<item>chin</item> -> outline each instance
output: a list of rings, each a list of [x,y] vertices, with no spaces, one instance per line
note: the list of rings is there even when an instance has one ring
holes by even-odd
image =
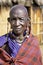
[[[18,35],[20,35],[24,32],[22,31],[17,31],[13,30],[13,34]]]
[[[16,36],[22,35],[20,34],[22,33],[14,32],[12,33]]]

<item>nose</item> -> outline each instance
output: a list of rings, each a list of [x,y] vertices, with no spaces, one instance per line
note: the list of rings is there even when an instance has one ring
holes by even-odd
[[[20,20],[18,19],[17,18],[16,23],[17,26],[20,25]]]

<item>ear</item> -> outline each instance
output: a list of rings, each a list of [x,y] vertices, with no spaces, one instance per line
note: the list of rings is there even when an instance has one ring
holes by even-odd
[[[7,18],[8,22],[10,22],[10,17]]]
[[[26,19],[29,21],[31,21],[31,18],[29,17]]]
[[[23,34],[24,37],[26,34],[26,29]]]

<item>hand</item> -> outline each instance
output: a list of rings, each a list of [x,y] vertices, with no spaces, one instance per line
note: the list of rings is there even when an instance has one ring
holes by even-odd
[[[0,49],[0,64],[5,65],[10,65],[11,62],[12,64],[12,59],[10,55],[4,50],[1,48]]]

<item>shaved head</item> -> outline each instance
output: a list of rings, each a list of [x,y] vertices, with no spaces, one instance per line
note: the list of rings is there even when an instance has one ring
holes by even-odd
[[[21,13],[25,15],[26,18],[28,18],[28,13],[26,8],[22,5],[16,5],[12,7],[10,11],[10,17],[13,13],[14,15],[16,10],[16,13],[18,10],[21,15]],[[18,14],[19,13],[17,13],[17,14]]]
[[[25,30],[26,30],[28,22],[30,21],[28,16],[28,12],[26,8],[22,5],[16,5],[12,7],[10,11],[10,14],[9,21],[11,25],[12,31],[13,29],[14,34],[19,35],[23,34],[21,35],[23,35]]]

